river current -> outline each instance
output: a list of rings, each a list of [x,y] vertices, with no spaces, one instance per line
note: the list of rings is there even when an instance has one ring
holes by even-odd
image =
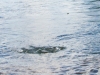
[[[0,0],[0,75],[100,75],[100,0]]]

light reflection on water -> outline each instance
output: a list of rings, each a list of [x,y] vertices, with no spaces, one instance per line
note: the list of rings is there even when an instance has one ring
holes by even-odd
[[[97,74],[99,75],[100,71],[99,72],[100,64],[100,35],[100,9],[99,0],[87,0],[89,1],[83,0],[79,0],[81,1],[75,0],[63,0],[65,1],[59,0],[30,0],[31,1],[25,0],[12,0],[6,1],[8,0],[2,0],[4,1],[0,1],[0,61],[0,74],[15,75],[24,75],[48,75],[82,75]],[[38,53],[34,54],[30,53],[32,51],[30,51],[28,55],[27,52],[23,53],[19,53],[24,47],[24,50],[31,50],[30,45],[37,49],[37,48],[42,50],[45,49],[56,50],[54,51],[58,50],[59,51],[53,53],[48,51],[47,53],[39,54]],[[64,47],[64,50],[59,50],[54,48],[57,47]]]

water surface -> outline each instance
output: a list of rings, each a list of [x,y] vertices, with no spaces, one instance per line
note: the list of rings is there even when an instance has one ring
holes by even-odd
[[[100,21],[100,0],[62,0],[12,0],[4,0],[0,1],[0,75],[52,75],[99,75],[100,73]]]

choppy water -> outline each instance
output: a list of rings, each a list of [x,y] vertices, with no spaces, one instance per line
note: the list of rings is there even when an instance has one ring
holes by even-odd
[[[100,75],[100,0],[0,0],[0,75]]]

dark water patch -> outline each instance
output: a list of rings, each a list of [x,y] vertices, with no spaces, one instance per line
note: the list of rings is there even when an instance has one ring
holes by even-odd
[[[88,66],[88,64],[82,64],[79,66]]]
[[[87,21],[93,23],[100,22],[99,20],[89,20],[91,21]],[[97,15],[96,17],[98,17]]]
[[[94,6],[92,7],[88,8],[90,9],[100,9],[100,7],[98,6]]]
[[[91,69],[90,72],[93,73],[97,73],[99,71],[96,69]]]
[[[11,55],[8,54],[2,54],[1,53],[0,58],[2,57],[6,57]]]
[[[100,54],[100,47],[93,47],[91,50],[90,52],[89,50],[89,54]],[[94,45],[95,45],[95,44],[94,43]],[[98,46],[99,46],[99,45],[98,44]]]
[[[99,17],[100,17],[100,14],[90,14],[87,16]],[[95,22],[97,22],[96,20]]]
[[[96,25],[99,27],[100,27],[100,24]]]
[[[71,34],[66,34],[57,36],[58,37],[63,37],[73,35]]]
[[[99,2],[100,0],[92,0],[94,1],[89,1],[92,2]]]
[[[77,72],[73,74],[78,75],[82,75],[87,72]]]
[[[64,65],[65,66],[60,67],[66,69],[67,67],[67,69],[71,67],[72,66],[68,66]]]
[[[99,52],[90,52],[90,54],[100,54],[100,50]]]
[[[69,69],[65,69],[67,70],[61,70],[61,72],[65,72],[64,73],[69,71]]]
[[[96,74],[89,74],[92,75],[98,75]]]
[[[100,33],[100,31],[96,30],[95,31],[89,32],[88,32],[85,34],[83,35],[98,35],[96,34]]]
[[[62,55],[62,56],[57,57],[59,58],[66,58],[68,56],[66,55]]]
[[[0,20],[1,19],[4,17],[0,16]]]
[[[66,73],[71,70],[69,69],[65,68],[67,69],[61,69],[60,73],[61,72],[62,73]]]
[[[4,73],[0,72],[0,75],[6,75]]]
[[[79,67],[75,67],[74,69],[75,73],[73,74],[78,75],[82,75],[86,73],[86,70],[81,68],[83,67],[81,66]]]
[[[54,46],[47,46],[39,47],[31,46],[28,48],[21,48],[22,50],[23,51],[19,53],[24,53],[35,54],[39,54],[50,53],[54,53],[59,51],[62,50],[66,49],[66,47]]]

